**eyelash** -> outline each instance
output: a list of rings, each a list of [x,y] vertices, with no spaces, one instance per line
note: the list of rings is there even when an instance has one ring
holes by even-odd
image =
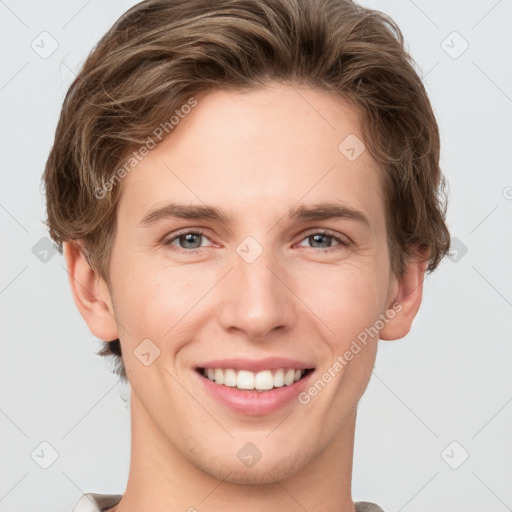
[[[323,235],[331,237],[340,245],[333,248],[327,248],[321,252],[331,252],[336,250],[336,247],[341,248],[347,247],[352,243],[336,235],[336,233],[328,230],[309,231],[301,240],[301,242],[313,235]],[[171,246],[174,241],[187,234],[194,234],[203,236],[208,238],[205,232],[200,229],[189,229],[177,233],[169,239],[162,243],[165,246]],[[195,254],[205,247],[190,249],[184,249],[173,245],[173,250],[183,254]],[[316,248],[309,248],[315,250]]]

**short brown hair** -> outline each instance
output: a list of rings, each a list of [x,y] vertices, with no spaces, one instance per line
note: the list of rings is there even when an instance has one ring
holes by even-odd
[[[112,186],[113,174],[134,149],[146,143],[148,136],[194,95],[213,89],[245,91],[263,87],[268,80],[304,85],[319,91],[337,94],[357,107],[361,117],[361,129],[365,145],[381,168],[385,189],[389,249],[392,269],[399,276],[404,273],[408,256],[420,249],[427,254],[427,271],[432,273],[449,249],[449,232],[445,222],[446,207],[445,180],[439,167],[440,147],[438,126],[425,89],[404,46],[403,34],[393,20],[381,12],[361,7],[349,0],[146,0],[129,9],[100,40],[88,57],[66,95],[44,174],[49,231],[61,252],[63,241],[80,240],[91,265],[109,285],[108,264],[116,226],[116,209],[121,187]],[[119,340],[106,343],[100,354],[118,356],[116,372],[125,377]],[[100,200],[96,190],[104,191]]]

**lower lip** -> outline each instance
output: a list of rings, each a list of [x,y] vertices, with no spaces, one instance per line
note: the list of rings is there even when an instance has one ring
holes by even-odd
[[[221,403],[237,413],[252,416],[259,416],[268,414],[280,409],[295,399],[300,392],[306,387],[314,371],[311,371],[300,380],[288,386],[284,386],[261,392],[248,390],[244,391],[240,390],[235,387],[231,387],[220,385],[201,375],[198,371],[194,371],[205,387],[208,392]]]

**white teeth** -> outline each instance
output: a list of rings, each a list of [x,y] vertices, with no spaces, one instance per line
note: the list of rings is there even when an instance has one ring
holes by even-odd
[[[284,386],[284,370],[282,369],[278,369],[274,375],[274,381],[273,383],[274,387],[280,387]]]
[[[294,381],[295,372],[293,369],[289,369],[284,376],[284,384],[287,385],[291,385]]]
[[[254,376],[253,372],[248,371],[244,370],[240,370],[237,375],[237,388],[242,389],[247,389],[249,390],[254,389]],[[220,382],[216,380],[216,383],[222,383]]]
[[[237,376],[236,372],[232,369],[228,369],[224,371],[224,385],[232,387],[236,387],[237,385]]]
[[[273,378],[272,374],[270,370],[267,370],[258,372],[255,376],[254,383],[254,387],[259,390],[267,390],[273,388]]]
[[[278,369],[273,372],[272,370],[264,370],[256,373],[247,370],[221,369],[208,368],[203,370],[203,375],[217,384],[233,387],[243,390],[254,390],[263,391],[290,385],[300,380],[306,370],[294,369]]]
[[[215,378],[215,382],[219,384],[223,384],[224,380],[224,373],[222,369],[215,369],[215,373],[214,374]]]

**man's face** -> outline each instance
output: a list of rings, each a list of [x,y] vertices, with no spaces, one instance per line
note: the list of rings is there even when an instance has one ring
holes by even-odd
[[[390,269],[383,192],[376,165],[366,150],[357,157],[354,134],[362,140],[357,113],[339,98],[305,88],[273,84],[265,89],[243,93],[213,91],[197,98],[198,103],[165,140],[123,179],[110,270],[112,297],[126,369],[132,389],[132,412],[163,453],[177,453],[208,474],[237,483],[270,482],[290,475],[314,460],[335,438],[353,414],[372,373],[378,337],[371,339],[340,369],[333,371],[333,366],[363,331],[371,326],[390,308],[398,288]],[[276,384],[276,389],[258,392],[215,383],[201,373],[208,366],[212,377],[234,378],[214,368],[255,369],[254,373],[243,373],[238,382],[250,386],[251,376],[263,371],[255,380],[265,386]],[[150,213],[172,204],[218,209],[226,218],[182,218]],[[289,216],[289,212],[312,208],[323,202],[360,213],[332,218]],[[283,385],[279,368],[290,378],[289,369],[314,369],[295,384]],[[306,400],[303,395],[330,369],[331,380]]]

